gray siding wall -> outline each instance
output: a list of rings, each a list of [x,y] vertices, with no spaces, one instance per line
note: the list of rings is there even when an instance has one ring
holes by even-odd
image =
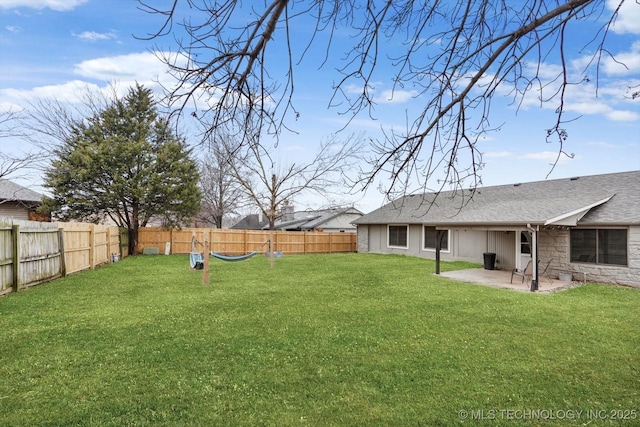
[[[389,254],[401,254],[431,259],[435,259],[435,251],[423,249],[422,231],[423,225],[410,225],[408,232],[408,248],[390,248],[387,244],[387,225],[370,225],[366,226],[360,225],[358,229],[358,252],[365,252]],[[449,236],[449,251],[441,251],[441,260],[460,260],[479,263],[483,263],[483,254],[487,249],[487,232],[459,229],[451,229]]]
[[[0,216],[5,217],[12,218],[16,220],[25,220],[25,221],[29,219],[29,210],[24,207],[25,206],[20,205],[15,202],[5,202],[0,204]]]
[[[356,226],[350,223],[363,215],[357,214],[344,214],[337,217],[333,218],[320,226],[324,231],[334,231],[338,232],[342,230],[352,232],[356,230]]]

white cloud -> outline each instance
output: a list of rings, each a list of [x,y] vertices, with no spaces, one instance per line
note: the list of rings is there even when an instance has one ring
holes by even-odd
[[[403,90],[385,90],[378,96],[374,98],[375,102],[381,103],[394,104],[405,103],[416,97],[419,93],[414,90],[409,91]]]
[[[521,158],[527,159],[543,161],[549,164],[562,163],[567,161],[572,159],[571,158],[557,151],[542,151],[544,152],[530,153],[524,154]]]
[[[615,121],[625,121],[632,122],[640,120],[640,114],[632,111],[624,110],[613,110],[606,115],[610,120]]]
[[[93,31],[85,31],[79,34],[72,34],[76,37],[84,41],[92,42],[96,41],[113,39],[117,38],[117,34],[113,31],[105,33],[100,33]]]
[[[362,96],[366,92],[367,96],[371,97],[374,102],[382,104],[396,104],[405,103],[418,96],[420,92],[413,90],[389,89],[381,89],[385,85],[381,82],[371,82],[367,85],[366,89],[359,85],[353,84],[349,84],[342,88],[345,94],[350,95]]]
[[[12,33],[17,33],[21,31],[21,28],[18,26],[9,25],[5,27],[6,30]]]
[[[40,9],[49,8],[56,11],[65,11],[72,10],[78,6],[89,1],[87,0],[2,0],[0,3],[0,8],[7,9],[19,8],[22,7],[36,9]]]
[[[77,80],[73,80],[59,85],[51,85],[36,87],[30,90],[10,89],[0,89],[0,97],[5,99],[12,100],[17,104],[29,102],[38,99],[54,99],[66,103],[78,103],[82,102],[81,96],[88,91],[93,93],[97,93],[104,90],[97,85]]]
[[[612,110],[612,108],[602,102],[596,102],[571,102],[566,104],[565,110],[575,112],[581,114],[601,114],[608,115]]]
[[[7,102],[0,102],[0,113],[17,112],[23,110],[23,107],[18,104]],[[2,91],[0,91],[1,95]]]
[[[167,66],[151,52],[144,52],[117,56],[100,58],[87,60],[75,65],[74,69],[74,73],[84,78],[105,81],[117,81],[128,84],[136,81],[142,84],[165,80],[167,75]]]
[[[619,14],[612,28],[614,32],[622,34],[627,33],[636,34],[640,34],[640,6],[636,0],[626,0],[619,10]],[[612,11],[616,9],[620,3],[620,0],[607,0],[607,7]]]
[[[640,73],[640,41],[636,41],[631,46],[630,51],[615,53],[613,58],[607,56],[603,61],[603,70],[610,75],[626,75],[624,74],[637,75]],[[640,10],[640,5],[637,6]]]

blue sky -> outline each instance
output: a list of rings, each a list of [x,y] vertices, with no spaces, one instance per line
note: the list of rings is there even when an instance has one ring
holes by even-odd
[[[29,100],[53,97],[71,103],[86,84],[97,90],[106,88],[110,82],[117,82],[118,87],[126,88],[136,81],[160,91],[157,79],[170,86],[171,81],[163,65],[150,51],[154,43],[134,38],[154,31],[160,24],[159,17],[141,12],[133,0],[0,0],[0,109],[20,109]],[[629,100],[627,86],[640,84],[640,6],[634,1],[628,0],[609,39],[609,48],[626,67],[607,59],[602,65],[597,98],[594,82],[576,87],[568,93],[566,109],[569,117],[581,117],[566,126],[570,136],[564,149],[575,157],[561,159],[548,179],[640,169],[640,99]],[[545,143],[545,131],[554,121],[555,104],[541,106],[533,94],[526,97],[518,112],[507,97],[493,99],[492,125],[502,125],[499,130],[487,136],[480,146],[485,166],[481,174],[484,186],[546,179],[557,153],[557,145]],[[346,119],[335,109],[327,109],[332,84],[337,78],[331,63],[319,70],[322,55],[310,55],[296,70],[296,106],[302,115],[292,126],[298,133],[283,135],[277,156],[281,162],[297,161],[311,155],[319,142],[343,127]],[[355,131],[378,137],[382,128],[403,127],[406,113],[418,110],[425,103],[409,88],[395,92],[393,99],[389,99],[390,81],[385,80],[384,67],[376,76],[374,93],[379,101],[373,121],[366,116],[356,117],[344,135]],[[385,199],[373,188],[365,194],[346,195],[336,202],[350,203],[367,212],[380,206]],[[23,141],[0,139],[0,150],[13,153],[28,150]],[[44,193],[38,171],[29,171],[29,175],[15,178]],[[583,25],[580,34],[574,33],[576,47],[592,35],[593,27]],[[572,54],[570,68],[579,69],[588,56],[577,50]],[[542,64],[541,72],[552,71],[560,65],[551,62]],[[297,204],[313,205],[313,200],[300,200]],[[170,49],[167,39],[162,39],[163,48]],[[166,6],[167,0],[151,2]]]

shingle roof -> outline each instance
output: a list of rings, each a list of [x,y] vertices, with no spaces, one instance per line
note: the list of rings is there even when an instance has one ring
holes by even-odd
[[[33,203],[41,203],[43,196],[36,192],[13,182],[6,179],[0,178],[0,201],[15,201]]]
[[[231,227],[233,229],[239,229],[260,230],[266,225],[268,226],[269,221],[266,216],[262,216],[262,221],[260,221],[260,215],[256,214],[249,214],[242,219]]]
[[[561,223],[564,218],[568,218],[582,225],[605,225],[640,224],[640,171],[618,173],[478,188],[475,194],[469,190],[453,192],[429,193],[402,197],[356,220],[353,224],[418,223],[423,224],[460,226],[464,225],[475,226],[540,224]]]
[[[362,214],[362,212],[354,208],[334,208],[311,211],[299,211],[294,213],[292,219],[284,220],[279,220],[275,222],[275,228],[280,229],[298,229],[311,230],[320,227],[339,215],[348,214]]]

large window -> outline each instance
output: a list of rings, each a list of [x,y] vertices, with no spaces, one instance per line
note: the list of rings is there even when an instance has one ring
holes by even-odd
[[[388,247],[397,247],[406,248],[408,247],[407,243],[408,227],[407,225],[388,225]]]
[[[428,226],[424,226],[424,249],[431,250],[435,250],[437,241],[438,231],[435,227]],[[448,243],[449,237],[449,230],[439,230],[444,233],[441,244],[441,251],[448,251],[449,249]]]
[[[627,229],[572,229],[570,233],[571,250],[571,262],[575,262],[618,265],[627,265]]]

